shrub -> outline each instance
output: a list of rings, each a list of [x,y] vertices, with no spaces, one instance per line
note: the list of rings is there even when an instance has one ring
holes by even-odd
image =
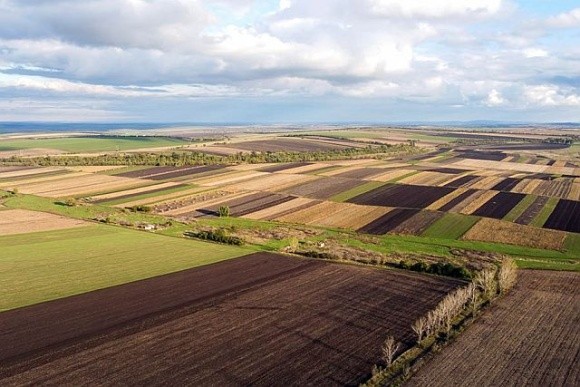
[[[229,206],[220,206],[218,211],[219,213],[219,217],[229,217],[230,215],[230,210]]]

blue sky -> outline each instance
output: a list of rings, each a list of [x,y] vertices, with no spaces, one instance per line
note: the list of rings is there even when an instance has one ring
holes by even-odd
[[[548,121],[580,121],[580,2],[539,0],[524,1],[504,0],[275,0],[83,0],[0,0],[0,121],[219,122],[280,123],[434,121],[459,120]]]

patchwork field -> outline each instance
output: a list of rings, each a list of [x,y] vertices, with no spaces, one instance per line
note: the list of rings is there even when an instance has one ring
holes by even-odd
[[[487,312],[472,326],[418,371],[406,385],[415,386],[471,385],[476,386],[521,385],[548,386],[576,386],[580,384],[580,370],[577,365],[580,332],[577,328],[578,314],[580,307],[580,276],[576,273],[537,271],[520,271],[518,282],[514,290]]]
[[[460,285],[461,281],[422,275],[285,257],[263,252],[242,258],[133,283],[0,314],[0,336],[5,344],[0,351],[2,384],[36,384],[46,380],[59,384],[99,383],[122,384],[155,384],[168,380],[180,384],[256,384],[263,385],[282,384],[351,385],[360,383],[368,377],[372,365],[379,361],[381,345],[386,335],[392,334],[407,347],[414,341],[410,323],[431,308],[448,292]],[[36,351],[33,356],[25,356],[27,351]],[[93,370],[108,370],[104,374]]]

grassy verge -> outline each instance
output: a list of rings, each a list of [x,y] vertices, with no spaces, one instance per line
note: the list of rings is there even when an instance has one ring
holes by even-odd
[[[550,197],[542,209],[530,223],[529,225],[538,227],[542,227],[545,223],[555,208],[560,198],[554,197]]]
[[[91,224],[86,227],[44,232],[15,235],[0,236],[0,264],[4,268],[0,281],[0,311],[86,292],[220,261],[244,255],[252,251],[247,249],[192,240],[174,238],[112,226]]]
[[[534,195],[527,195],[515,206],[512,209],[506,216],[504,216],[503,220],[512,222],[516,220],[534,201],[538,197]]]
[[[422,236],[434,238],[453,239],[457,239],[467,232],[480,218],[478,217],[453,213],[447,213],[435,222],[423,232]]]
[[[365,193],[374,189],[382,186],[386,184],[385,182],[370,181],[363,184],[346,191],[340,193],[330,198],[331,201],[342,202],[346,201],[361,194]]]

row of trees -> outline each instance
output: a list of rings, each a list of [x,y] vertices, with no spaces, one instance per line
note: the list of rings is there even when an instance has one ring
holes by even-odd
[[[261,152],[239,153],[231,155],[217,155],[194,151],[195,152],[149,153],[106,154],[95,156],[65,156],[23,157],[13,156],[9,158],[0,159],[0,163],[15,165],[53,166],[111,165],[144,165],[167,166],[203,165],[254,163],[272,163],[310,161],[325,161],[354,158],[367,155],[374,155],[378,154],[387,155],[402,153],[417,152],[416,148],[405,145],[381,145],[377,146],[369,146],[362,148],[348,148],[344,149],[306,152]]]

